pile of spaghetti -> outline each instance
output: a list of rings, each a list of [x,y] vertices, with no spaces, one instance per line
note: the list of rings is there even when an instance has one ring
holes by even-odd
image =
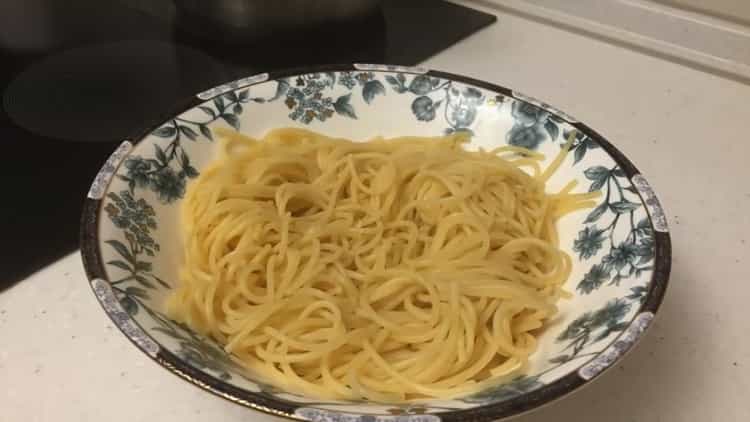
[[[276,129],[258,141],[233,132],[221,132],[224,141],[221,156],[190,185],[183,204],[184,256],[180,285],[168,299],[167,310],[172,317],[217,340],[244,366],[279,388],[319,398],[364,399],[392,402],[428,397],[453,397],[470,393],[481,386],[511,378],[523,370],[537,343],[535,335],[556,312],[555,302],[565,294],[561,287],[571,270],[570,257],[558,248],[555,220],[568,212],[592,205],[593,194],[571,194],[575,181],[554,195],[545,192],[545,183],[564,158],[567,145],[549,167],[542,169],[543,155],[507,145],[490,151],[466,151],[462,145],[467,140],[459,135],[431,138],[406,137],[355,143],[300,129]]]

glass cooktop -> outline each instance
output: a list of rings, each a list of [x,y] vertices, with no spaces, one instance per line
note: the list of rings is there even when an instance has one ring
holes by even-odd
[[[0,179],[3,187],[0,214],[0,231],[5,239],[0,244],[0,290],[77,247],[80,206],[91,181],[108,154],[119,144],[174,107],[176,101],[226,81],[269,70],[318,64],[364,62],[415,65],[494,21],[495,17],[463,6],[436,0],[384,0],[376,13],[353,22],[307,29],[303,32],[276,34],[262,42],[226,44],[193,30],[200,25],[177,10],[171,0],[6,0],[0,8],[0,86],[2,90],[2,111],[0,115]]]

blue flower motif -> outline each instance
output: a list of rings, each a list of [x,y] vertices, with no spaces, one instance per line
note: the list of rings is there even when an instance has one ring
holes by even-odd
[[[300,89],[296,88],[292,88],[287,91],[287,97],[290,97],[299,101],[303,100],[305,97],[305,95]]]
[[[333,89],[336,79],[339,84],[353,89],[357,84],[366,86],[374,77],[373,72],[362,72],[358,73],[348,72],[342,72],[337,79],[332,73],[307,75],[302,81],[301,88],[288,88],[284,103],[291,111],[288,116],[290,119],[298,121],[304,124],[309,124],[316,120],[323,122],[331,118],[335,113],[347,116],[351,118],[356,118],[354,107],[349,102],[351,94],[340,96],[335,100],[323,93],[328,89]]]
[[[314,113],[306,112],[300,117],[300,121],[303,123],[308,124],[314,119],[315,115]]]
[[[534,151],[544,139],[546,136],[542,126],[536,125],[526,126],[516,123],[508,133],[507,136],[508,143],[515,146],[526,148]]]
[[[609,253],[603,258],[602,263],[609,268],[614,268],[617,272],[628,264],[633,263],[636,259],[638,250],[635,244],[628,242],[624,242],[611,249]]]
[[[436,114],[436,108],[439,106],[440,102],[434,103],[432,99],[426,96],[421,96],[416,98],[413,102],[411,107],[414,114],[418,120],[423,121],[430,121],[434,119]]]
[[[477,113],[476,107],[470,104],[464,104],[454,108],[451,114],[451,118],[454,123],[456,127],[462,127],[464,128],[470,126],[474,121],[476,117]]]
[[[428,77],[424,75],[419,75],[414,77],[409,85],[409,91],[417,95],[421,95],[422,96],[427,94],[433,89],[433,85],[432,80]]]
[[[303,114],[303,110],[300,108],[296,108],[288,115],[290,119],[295,120],[299,119],[302,115]]]
[[[111,200],[103,208],[115,226],[123,230],[126,238],[133,244],[138,244],[146,254],[153,255],[153,250],[159,250],[159,246],[150,235],[151,229],[156,229],[157,225],[155,218],[155,212],[152,206],[147,203],[143,198],[135,199],[129,190],[124,190],[119,193],[111,192],[106,197]]]
[[[333,115],[333,103],[330,97],[323,98],[318,90],[312,96],[308,97],[302,96],[301,98],[292,90],[284,103],[293,111],[288,115],[290,119],[299,121],[305,124],[309,124],[314,120],[324,121]]]
[[[356,75],[355,78],[360,85],[363,85],[369,81],[374,79],[374,73],[372,72],[361,72]]]
[[[131,157],[126,160],[124,164],[127,171],[127,177],[134,182],[137,187],[145,187],[149,182],[149,172],[151,168],[151,164],[141,157]]]
[[[346,88],[351,90],[356,84],[357,83],[354,76],[351,72],[341,72],[343,73],[339,74],[339,78],[338,83],[341,85],[345,86]]]
[[[310,96],[317,92],[318,91],[314,86],[310,85],[308,85],[302,89],[302,92],[304,96]]]
[[[311,108],[317,112],[321,113],[325,110],[325,106],[320,102],[319,102],[315,101],[317,102],[313,102],[310,107]]]
[[[464,99],[466,103],[475,106],[481,105],[484,99],[482,93],[477,89],[473,87],[467,87],[462,91],[461,95]]]
[[[185,179],[181,177],[170,168],[166,167],[153,174],[150,180],[151,188],[157,193],[160,200],[166,203],[170,203],[182,197],[185,191]]]
[[[606,303],[604,307],[593,313],[591,320],[591,324],[592,328],[612,327],[617,325],[627,314],[631,306],[631,305],[621,298],[616,298]]]
[[[532,104],[521,101],[515,101],[513,103],[511,112],[517,123],[526,126],[540,124],[544,123],[549,115],[545,110]]]
[[[598,288],[602,285],[609,279],[610,271],[605,265],[597,264],[592,266],[590,270],[584,276],[582,281],[577,285],[577,290],[584,294],[587,294]]]
[[[534,150],[548,135],[551,140],[555,140],[559,135],[560,128],[556,119],[547,111],[535,105],[521,101],[514,101],[512,107],[512,114],[515,120],[514,127],[508,135],[509,139],[515,139],[514,145],[526,147]]]
[[[156,228],[155,213],[154,209],[144,199],[140,198],[136,201],[129,190],[123,190],[118,194],[109,192],[108,196],[112,201],[104,209],[112,219],[117,218],[119,222],[115,224],[120,228],[139,228],[146,230]]]
[[[121,214],[121,210],[117,206],[112,203],[108,203],[104,208],[108,215],[110,219],[117,228],[124,229],[128,228],[130,225],[130,221]]]
[[[309,98],[305,98],[300,104],[299,107],[306,109],[313,108],[317,103],[318,102],[314,100]]]
[[[579,259],[588,259],[595,255],[601,248],[605,237],[603,231],[599,230],[594,226],[588,226],[579,232],[578,238],[574,241],[573,250],[579,253]]]

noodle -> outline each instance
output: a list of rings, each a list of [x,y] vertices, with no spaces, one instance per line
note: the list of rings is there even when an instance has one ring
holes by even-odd
[[[570,141],[548,169],[541,170],[543,155],[512,146],[474,153],[461,148],[466,139],[459,135],[431,138],[406,137],[357,143],[298,129],[276,129],[259,141],[225,130],[222,156],[190,184],[181,214],[185,238],[181,284],[167,300],[168,315],[219,341],[242,365],[282,389],[328,399],[366,399],[394,402],[426,397],[453,397],[471,393],[485,384],[509,379],[523,371],[536,347],[538,331],[556,312],[555,302],[567,293],[561,289],[571,270],[571,258],[558,248],[555,221],[563,214],[592,205],[596,194],[572,194],[573,182],[556,194],[545,193],[545,183],[566,155]]]

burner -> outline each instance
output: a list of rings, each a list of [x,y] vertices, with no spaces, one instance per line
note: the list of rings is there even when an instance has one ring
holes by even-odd
[[[55,139],[90,142],[111,142],[131,136],[146,123],[174,108],[175,100],[212,86],[228,77],[223,67],[206,54],[189,47],[157,41],[124,41],[71,49],[45,58],[34,63],[24,71],[7,87],[3,99],[3,105],[9,117],[18,125],[36,134]]]

